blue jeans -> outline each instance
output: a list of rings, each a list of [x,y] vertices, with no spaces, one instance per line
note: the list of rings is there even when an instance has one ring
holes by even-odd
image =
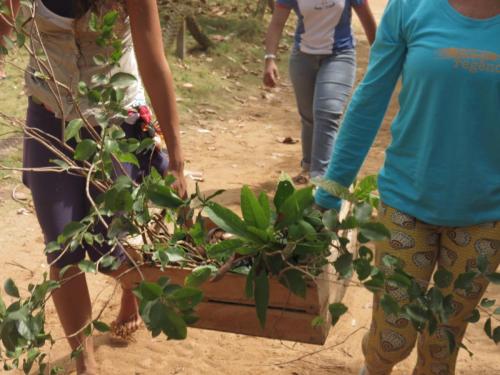
[[[310,172],[311,177],[323,176],[326,172],[331,156],[334,143],[342,115],[352,90],[355,78],[356,68],[356,54],[354,49],[337,51],[330,55],[316,55],[306,54],[295,49],[292,53],[290,60],[289,72],[294,89],[299,113],[301,118],[302,128],[302,168]]]

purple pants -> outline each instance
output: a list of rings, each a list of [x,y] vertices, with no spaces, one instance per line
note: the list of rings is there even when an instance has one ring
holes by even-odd
[[[37,217],[44,235],[45,243],[56,241],[59,234],[63,232],[64,227],[71,221],[79,221],[89,213],[91,205],[86,195],[86,183],[85,178],[65,172],[24,172],[23,181],[31,190]],[[83,260],[87,254],[92,261],[96,261],[104,255],[109,254],[114,256],[121,261],[127,258],[123,248],[117,247],[110,253],[110,247],[105,244],[80,247],[73,251],[68,251],[63,254],[56,252],[47,254],[48,263],[54,263],[57,267],[61,268],[71,264],[76,264]],[[28,127],[38,129],[59,139],[61,138],[62,127],[61,120],[56,117],[42,106],[35,103],[29,98],[26,123]],[[55,154],[38,141],[29,137],[25,137],[23,155],[23,168],[55,167],[49,160],[58,158]],[[123,164],[123,169],[133,179],[138,181],[154,167],[161,173],[165,172],[168,166],[167,154],[155,151],[138,156],[140,168],[130,164]],[[140,126],[124,124],[123,129],[128,137],[140,138]],[[101,223],[94,225],[93,232],[106,235],[106,228]],[[54,147],[63,150],[57,142],[46,137]],[[75,143],[69,141],[69,145],[74,147]],[[65,151],[66,155],[71,156],[70,152]]]

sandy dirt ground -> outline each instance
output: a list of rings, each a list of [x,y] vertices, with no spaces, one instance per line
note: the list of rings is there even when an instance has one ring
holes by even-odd
[[[355,287],[348,289],[344,302],[349,306],[349,312],[331,332],[324,347],[194,329],[190,329],[187,340],[181,342],[167,341],[162,337],[153,339],[144,328],[135,335],[136,341],[127,345],[121,345],[111,340],[107,334],[96,335],[96,350],[101,374],[117,375],[164,374],[255,374],[292,375],[321,374],[356,374],[363,362],[360,345],[361,339],[370,323],[371,293]],[[201,186],[204,191],[223,188],[228,190],[221,199],[227,204],[238,204],[240,186],[247,184],[256,190],[272,191],[281,172],[297,173],[300,156],[300,144],[288,145],[277,142],[278,138],[289,136],[299,139],[299,121],[294,104],[293,94],[288,80],[284,79],[282,86],[268,98],[248,98],[247,103],[234,110],[234,115],[224,118],[208,115],[201,121],[189,121],[183,125],[184,144],[190,170],[202,171],[205,179]],[[2,184],[0,188],[0,273],[2,281],[12,276],[24,292],[30,282],[38,280],[47,269],[42,251],[43,239],[34,214],[23,214],[22,206],[10,199],[13,186]],[[465,343],[476,354],[471,359],[465,351],[460,353],[457,374],[500,374],[500,349],[488,341],[478,324],[468,330]],[[48,328],[57,340],[50,354],[51,361],[67,368],[68,373],[75,372],[68,359],[70,351],[64,339],[53,305],[49,304],[47,311]],[[382,128],[363,168],[363,174],[376,173],[383,161],[383,151],[390,140],[389,123],[397,111],[397,104],[394,99]],[[94,311],[98,311],[112,294],[114,282],[101,275],[88,277],[94,302]],[[362,77],[368,58],[368,46],[356,22],[356,32],[358,36],[358,79]],[[410,374],[415,362],[415,352],[395,368],[394,374]],[[111,323],[118,310],[118,300],[116,294],[104,315],[104,320]],[[386,0],[374,0],[372,5],[377,16],[382,12]],[[500,288],[489,289],[488,296],[500,298]]]

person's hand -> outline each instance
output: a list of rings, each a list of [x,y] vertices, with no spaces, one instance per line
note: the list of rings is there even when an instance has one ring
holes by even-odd
[[[264,71],[263,82],[265,86],[273,88],[276,87],[277,83],[279,79],[279,74],[277,66],[274,60],[275,59],[267,59],[265,62],[265,67]]]
[[[168,170],[167,172],[175,177],[175,180],[173,184],[172,183],[172,187],[176,192],[180,198],[185,199],[187,196],[187,183],[184,174],[184,169],[183,167],[179,167],[177,168],[173,168]]]

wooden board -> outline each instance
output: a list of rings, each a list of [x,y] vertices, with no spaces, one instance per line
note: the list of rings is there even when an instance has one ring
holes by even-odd
[[[267,321],[265,329],[261,328],[256,315],[256,311],[254,306],[242,305],[217,302],[203,302],[197,309],[200,320],[193,326],[199,328],[220,331],[242,334],[246,335],[301,342],[312,344],[323,345],[328,335],[330,323],[315,328],[310,324],[316,315],[307,313],[274,308],[269,308],[267,312]]]
[[[223,278],[215,282],[208,282],[202,285],[202,289],[206,300],[235,303],[246,305],[254,305],[254,301],[245,297],[246,276],[232,273],[227,273]],[[313,314],[319,314],[320,310],[318,303],[318,294],[317,287],[312,283],[308,287],[305,300],[293,294],[275,279],[270,279],[270,295],[269,306],[280,308],[286,308],[295,310],[306,311]],[[173,283],[182,285],[186,276],[190,274],[192,270],[177,268],[168,268],[167,274]]]
[[[295,296],[275,279],[270,279],[270,294],[266,325],[265,330],[261,328],[257,317],[254,300],[245,297],[246,276],[232,273],[227,273],[220,281],[204,283],[201,288],[204,293],[204,300],[197,308],[197,313],[200,319],[193,327],[248,335],[323,345],[329,332],[330,321],[328,314],[328,305],[330,301],[330,282],[327,271],[315,283],[311,282],[307,289],[305,299]],[[186,276],[190,274],[191,270],[171,267],[167,269],[167,273],[173,283],[183,284]],[[312,320],[318,316],[323,317],[325,323],[318,327],[312,327]]]

